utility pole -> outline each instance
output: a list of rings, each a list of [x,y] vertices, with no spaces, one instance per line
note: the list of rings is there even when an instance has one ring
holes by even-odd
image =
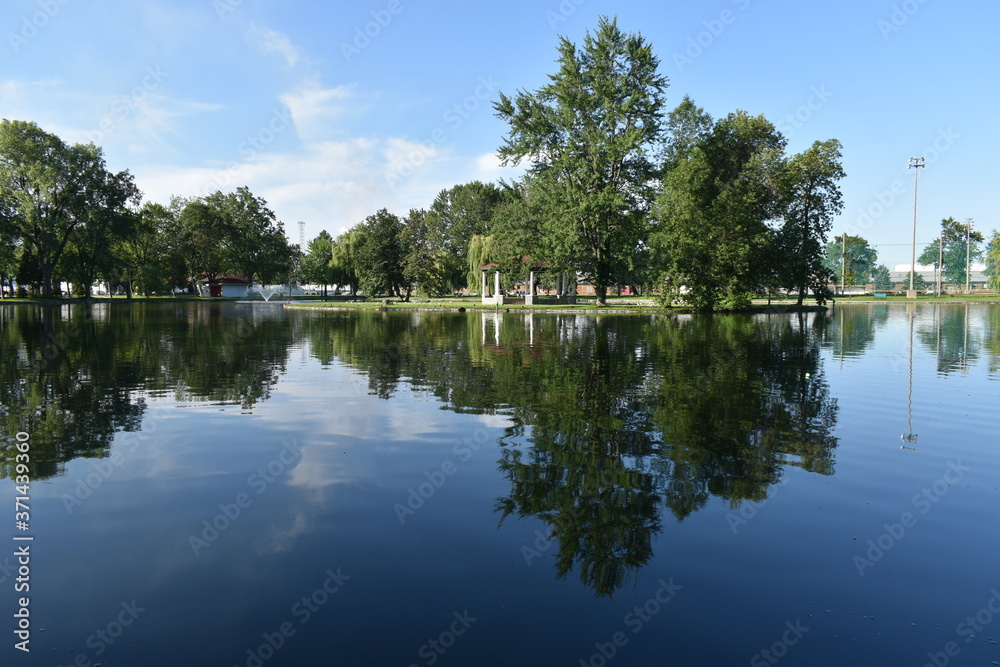
[[[842,236],[842,265],[841,288],[841,293],[843,296],[845,289],[846,263],[846,232],[844,232]]]
[[[970,289],[970,246],[971,226],[973,222],[973,218],[970,217],[966,219],[967,227],[967,244],[966,242],[967,250],[966,275],[966,284],[965,288],[966,294]]]
[[[942,286],[943,278],[943,225],[942,227],[942,231],[939,237],[939,261],[937,265],[938,281],[937,279],[938,296],[941,296],[943,292],[943,284]]]
[[[925,161],[923,157],[910,157],[908,168],[915,168],[913,223],[913,230],[911,250],[911,263],[909,289],[906,297],[915,299],[917,295],[914,288],[915,256],[916,222],[917,218],[917,193],[919,168],[925,167]]]

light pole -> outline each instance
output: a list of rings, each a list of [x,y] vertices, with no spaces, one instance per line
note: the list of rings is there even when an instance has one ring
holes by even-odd
[[[970,217],[966,219],[967,229],[967,244],[966,242],[967,250],[966,275],[966,285],[965,290],[967,294],[970,289],[970,246],[971,226],[973,222],[973,218]]]
[[[943,292],[943,233],[944,231],[942,226],[942,231],[939,235],[939,261],[937,265],[937,294],[940,298]]]
[[[909,289],[906,297],[915,299],[917,295],[914,288],[915,256],[916,223],[917,215],[917,192],[919,168],[924,167],[925,162],[923,157],[910,157],[908,168],[915,168],[914,197],[913,224],[913,230],[911,250],[911,263]]]
[[[841,288],[841,293],[843,296],[845,287],[846,265],[846,232],[843,233],[842,240],[842,265]]]

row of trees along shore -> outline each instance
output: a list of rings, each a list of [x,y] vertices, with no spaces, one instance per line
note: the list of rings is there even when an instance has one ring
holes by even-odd
[[[822,301],[850,258],[852,276],[886,282],[888,269],[853,262],[865,239],[852,239],[852,254],[841,259],[826,238],[843,206],[839,183],[845,177],[838,140],[817,141],[801,153],[786,155],[787,140],[768,119],[739,110],[715,119],[685,96],[676,108],[666,110],[667,80],[649,43],[640,35],[621,32],[615,19],[602,18],[580,45],[560,38],[556,71],[540,89],[499,95],[494,111],[509,127],[497,151],[504,164],[525,166],[525,176],[514,182],[460,184],[442,191],[427,209],[413,209],[403,216],[381,209],[335,238],[324,230],[305,250],[289,245],[282,226],[264,200],[242,187],[233,192],[140,205],[141,196],[128,171],[109,173],[99,147],[67,144],[28,121],[0,122],[0,280],[38,286],[45,297],[52,294],[54,279],[70,280],[85,294],[97,278],[150,293],[232,273],[261,282],[283,282],[293,277],[315,284],[347,286],[368,295],[444,295],[467,286],[476,291],[480,266],[493,263],[502,268],[506,287],[522,281],[532,269],[549,285],[557,274],[572,273],[593,284],[598,304],[616,287],[627,285],[710,311],[747,308],[753,295],[784,289]],[[986,260],[1000,267],[1000,242],[995,232]],[[948,253],[955,251],[956,233],[949,227],[942,232]]]
[[[0,284],[10,286],[12,276],[20,286],[33,286],[45,297],[54,296],[53,286],[65,281],[73,283],[85,297],[98,280],[149,294],[193,285],[200,278],[211,280],[233,272],[251,280],[274,281],[287,277],[298,250],[288,244],[282,224],[261,197],[254,196],[246,186],[229,193],[218,191],[200,198],[173,197],[167,205],[141,201],[141,194],[128,170],[115,173],[108,171],[101,149],[93,145],[68,144],[29,121],[0,120]]]

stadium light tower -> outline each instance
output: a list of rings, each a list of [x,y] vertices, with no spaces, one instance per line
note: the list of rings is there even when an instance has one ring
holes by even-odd
[[[973,218],[970,217],[966,219],[967,229],[967,244],[966,242],[967,250],[966,275],[966,283],[965,290],[967,294],[970,289],[970,247],[971,227],[973,223]]]
[[[925,167],[925,161],[923,157],[910,157],[908,168],[915,168],[914,199],[913,222],[913,230],[911,250],[911,263],[909,289],[907,297],[916,299],[916,292],[914,288],[915,258],[916,223],[917,217],[917,189],[919,168]]]

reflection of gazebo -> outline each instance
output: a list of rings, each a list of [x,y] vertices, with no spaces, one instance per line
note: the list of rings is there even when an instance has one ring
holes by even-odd
[[[569,271],[560,271],[557,275],[555,295],[536,295],[536,283],[535,278],[536,270],[545,269],[545,264],[536,261],[531,266],[523,297],[506,297],[501,289],[500,280],[501,266],[496,263],[491,263],[478,267],[481,273],[480,290],[482,303],[499,305],[510,304],[538,305],[543,304],[576,304],[576,285],[575,272]],[[487,297],[488,283],[487,274],[490,270],[494,273],[493,288],[492,293]],[[526,256],[521,260],[526,264],[531,263],[531,257]]]

